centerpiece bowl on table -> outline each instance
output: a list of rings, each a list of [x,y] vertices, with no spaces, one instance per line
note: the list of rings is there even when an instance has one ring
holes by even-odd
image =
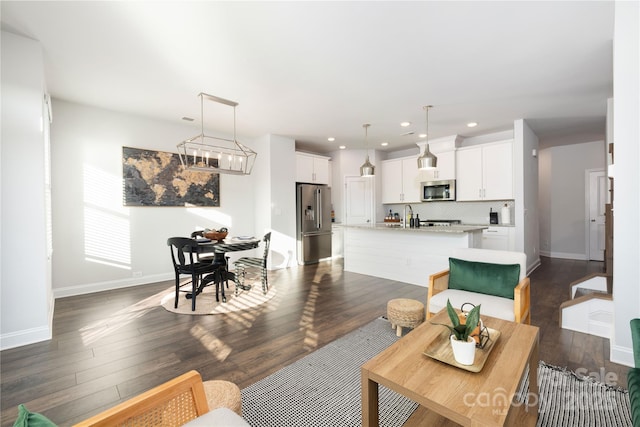
[[[219,241],[224,240],[228,234],[228,230],[226,228],[222,228],[222,229],[215,231],[217,230],[208,230],[203,233],[203,236],[208,239]]]

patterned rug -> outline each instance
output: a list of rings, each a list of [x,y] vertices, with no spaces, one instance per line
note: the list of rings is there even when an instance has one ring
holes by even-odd
[[[314,427],[361,426],[360,366],[393,343],[397,338],[388,321],[380,318],[326,345],[303,358],[242,390],[243,416],[252,426],[259,427],[273,426]],[[380,426],[401,426],[416,408],[417,404],[380,385],[379,390]]]
[[[628,391],[616,386],[609,385],[599,382],[592,378],[579,375],[566,369],[540,362],[538,372],[539,393],[540,393],[538,427],[576,426],[589,426],[632,427],[629,396]],[[522,388],[528,387],[528,376],[527,376]]]
[[[175,291],[172,286],[161,299],[161,305],[168,311],[179,314],[200,315],[209,315],[235,312],[250,309],[261,305],[273,298],[276,294],[276,287],[270,284],[267,294],[263,294],[261,282],[257,281],[252,283],[246,282],[251,285],[250,291],[239,291],[238,297],[235,295],[233,282],[230,282],[230,288],[225,290],[225,294],[227,298],[227,302],[223,303],[220,296],[220,302],[216,302],[215,289],[215,285],[205,287],[202,293],[197,296],[196,301],[196,310],[191,312],[191,299],[186,298],[186,292],[181,292],[178,302],[178,309],[174,308]],[[191,285],[187,285],[183,290],[190,290]]]
[[[243,416],[253,427],[276,426],[314,427],[361,426],[360,366],[398,339],[387,321],[379,318],[242,390]],[[581,377],[569,371],[540,362],[538,374],[540,395],[538,427],[575,426],[631,426],[629,397],[626,390],[600,383],[590,378]],[[416,408],[417,404],[380,385],[380,426],[401,426]],[[528,385],[525,380],[521,390],[527,390]]]

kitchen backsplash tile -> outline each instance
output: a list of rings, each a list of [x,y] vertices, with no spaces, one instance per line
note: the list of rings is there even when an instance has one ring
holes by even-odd
[[[506,203],[510,210],[511,225],[514,224],[514,200],[505,200],[503,201],[462,202],[435,202],[417,203],[411,204],[414,215],[418,213],[421,220],[426,220],[433,219],[437,220],[448,219],[457,219],[461,220],[463,224],[489,224],[489,215],[490,209],[498,213],[499,224],[502,224],[501,209]],[[402,216],[404,205],[400,204],[384,204],[384,211],[387,212],[391,209],[394,213],[397,212]]]

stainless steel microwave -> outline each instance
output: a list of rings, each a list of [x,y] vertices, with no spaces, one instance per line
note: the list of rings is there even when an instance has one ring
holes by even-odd
[[[425,202],[428,201],[456,201],[456,180],[440,180],[438,181],[429,181],[421,183],[421,200]]]

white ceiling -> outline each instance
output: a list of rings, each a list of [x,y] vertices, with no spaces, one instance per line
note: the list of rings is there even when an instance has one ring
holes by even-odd
[[[424,104],[434,104],[429,116],[430,139],[456,134],[467,137],[511,129],[515,119],[524,118],[544,144],[584,142],[604,137],[606,99],[612,96],[612,51],[614,2],[583,1],[555,2],[385,2],[381,1],[335,2],[125,2],[23,2],[1,1],[2,28],[41,41],[48,89],[52,97],[114,110],[182,123],[182,116],[195,117],[194,130],[200,127],[200,91],[239,102],[236,110],[238,139],[278,133],[295,139],[297,147],[318,152],[334,151],[341,143],[352,149],[364,147],[363,123],[370,123],[368,147],[389,141],[388,151],[414,146],[425,126]],[[205,127],[230,133],[233,112],[231,108],[205,102]],[[412,121],[412,127],[400,128],[400,121]],[[473,120],[480,124],[471,130],[465,124]],[[411,130],[416,135],[400,136]]]

